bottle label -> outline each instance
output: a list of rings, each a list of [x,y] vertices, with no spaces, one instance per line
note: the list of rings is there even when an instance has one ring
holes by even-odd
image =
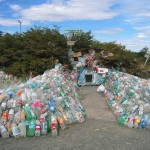
[[[35,125],[34,124],[30,124],[29,127],[30,129],[34,129],[35,127]]]
[[[37,125],[36,126],[35,130],[39,130],[40,132],[41,128],[39,124]]]
[[[17,127],[13,127],[12,130],[12,132],[14,136],[19,135],[19,131]]]

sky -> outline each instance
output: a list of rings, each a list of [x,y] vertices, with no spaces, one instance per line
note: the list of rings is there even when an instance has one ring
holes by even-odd
[[[0,0],[0,31],[7,33],[7,32],[12,34],[16,32],[20,32],[20,24],[17,20],[21,20],[21,31],[24,32],[32,27],[37,26],[53,28],[57,24],[60,28],[61,33],[65,33],[65,30],[81,30],[85,32],[91,31],[91,33],[95,39],[101,42],[110,42],[115,41],[120,44],[124,45],[129,50],[133,51],[138,52],[145,47],[148,47],[150,50],[150,0]]]

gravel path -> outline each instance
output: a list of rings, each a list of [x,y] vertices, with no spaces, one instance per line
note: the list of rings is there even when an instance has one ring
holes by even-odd
[[[146,129],[130,129],[124,126],[123,127],[118,124],[114,115],[111,111],[107,104],[107,103],[102,95],[96,92],[97,87],[91,86],[87,86],[83,87],[80,87],[80,91],[81,101],[86,111],[87,117],[87,121],[81,124],[70,125],[67,130],[61,130],[58,137],[53,137],[50,135],[42,136],[38,138],[22,138],[16,139],[12,138],[4,139],[0,138],[0,150],[57,150],[150,150],[150,131]]]

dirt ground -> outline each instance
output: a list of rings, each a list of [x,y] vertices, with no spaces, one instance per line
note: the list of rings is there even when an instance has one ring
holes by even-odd
[[[131,129],[124,126],[120,126],[117,122],[115,117],[108,106],[106,101],[101,94],[96,92],[97,87],[93,86],[87,86],[83,87],[80,87],[79,92],[81,97],[81,101],[86,111],[87,116],[87,120],[83,123],[79,124],[71,125],[65,130],[61,130],[58,137],[52,137],[49,133],[49,135],[42,136],[38,138],[22,138],[16,139],[12,138],[4,139],[0,138],[0,150],[57,150],[150,150],[150,131],[146,129]]]

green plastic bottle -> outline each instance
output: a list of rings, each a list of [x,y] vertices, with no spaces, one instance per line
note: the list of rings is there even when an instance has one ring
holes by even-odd
[[[47,133],[50,133],[51,132],[51,128],[50,127],[51,121],[50,116],[46,116],[47,126]]]
[[[30,121],[33,117],[32,113],[31,112],[30,108],[28,104],[24,104],[26,105],[23,107],[25,112],[26,120]]]
[[[29,126],[27,131],[27,135],[28,137],[32,137],[35,136],[35,130],[36,120],[35,119],[31,119],[30,123],[29,121]]]
[[[126,118],[127,120],[127,116],[128,115],[125,114],[121,115],[118,119],[119,124],[122,126],[124,125]]]

